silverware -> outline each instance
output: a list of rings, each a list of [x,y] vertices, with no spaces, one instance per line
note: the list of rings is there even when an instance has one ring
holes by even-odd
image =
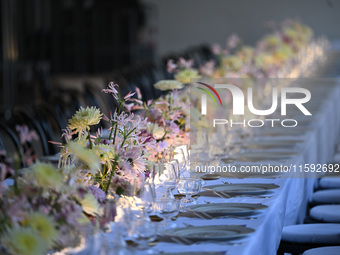
[[[242,197],[259,198],[267,199],[269,198],[273,198],[273,196],[265,196],[255,195],[245,194],[239,195],[237,194],[229,195],[223,192],[218,192],[214,191],[214,193],[218,196],[222,198],[227,198],[238,197]]]
[[[227,215],[225,216],[221,216],[214,218],[217,219],[235,219],[248,220],[252,220],[259,219],[259,217],[250,217],[234,216]]]
[[[195,242],[195,244],[204,244],[209,243],[224,245],[228,245],[233,246],[242,245],[245,243],[243,242],[239,242],[223,241],[212,241],[206,240],[208,241]]]
[[[185,226],[188,227],[193,227],[195,226],[190,224],[183,222],[185,223],[181,223]]]

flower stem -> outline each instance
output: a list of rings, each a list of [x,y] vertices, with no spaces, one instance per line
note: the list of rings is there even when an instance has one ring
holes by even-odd
[[[115,128],[113,140],[113,144],[115,144],[116,135],[117,135],[118,122],[115,122]],[[120,101],[119,104],[118,113],[117,111],[117,116],[119,116],[121,112],[121,108],[123,101]],[[111,140],[112,131],[111,129],[110,140]]]
[[[115,169],[117,165],[117,161],[119,156],[117,155],[116,155],[114,160],[113,167],[110,173],[109,179],[107,185],[105,189],[105,193],[107,196],[108,192],[111,182],[112,178],[115,171]]]
[[[93,147],[92,141],[90,136],[90,132],[88,133],[88,137],[90,148],[91,150]]]
[[[121,146],[122,148],[126,140],[129,136],[136,128],[134,128],[130,131],[125,135],[124,134],[124,138],[121,144]]]

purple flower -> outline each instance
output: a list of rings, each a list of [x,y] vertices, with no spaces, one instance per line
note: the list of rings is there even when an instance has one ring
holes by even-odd
[[[95,196],[95,198],[99,201],[97,202],[103,203],[105,201],[106,197],[105,192],[99,188],[95,186],[90,186],[86,188]]]

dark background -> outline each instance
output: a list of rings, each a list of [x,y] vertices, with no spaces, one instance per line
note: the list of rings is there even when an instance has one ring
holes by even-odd
[[[41,98],[54,87],[61,83],[65,86],[82,86],[84,76],[94,78],[98,84],[106,82],[103,76],[113,72],[119,72],[128,66],[141,65],[184,50],[189,47],[217,42],[224,45],[227,37],[233,33],[239,34],[246,44],[253,45],[266,32],[265,25],[269,20],[278,23],[287,18],[297,18],[311,26],[317,35],[327,35],[331,40],[340,38],[340,2],[332,0],[168,0],[1,0],[1,46],[0,55],[2,60],[0,67],[0,112],[5,112],[15,105],[24,105],[33,100]]]

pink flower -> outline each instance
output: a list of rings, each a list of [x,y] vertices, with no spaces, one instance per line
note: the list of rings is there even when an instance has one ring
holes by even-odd
[[[212,60],[209,61],[205,63],[205,64],[201,66],[199,70],[201,74],[208,76],[212,76],[214,74],[215,68],[215,62]]]
[[[193,65],[193,61],[192,59],[188,60],[185,60],[185,59],[181,57],[178,62],[178,65],[183,68],[190,69],[191,69]]]
[[[142,99],[142,95],[140,89],[137,87],[135,87],[135,90],[137,94],[138,99],[141,100]]]
[[[227,46],[229,49],[233,49],[237,47],[240,43],[241,45],[241,40],[239,36],[235,34],[232,34],[227,40]]]
[[[72,135],[76,133],[72,131],[68,128],[67,128],[62,130],[62,134],[61,137],[64,138],[65,138],[66,142],[70,141],[72,139]]]
[[[215,44],[212,45],[211,50],[214,55],[219,55],[221,52],[221,46],[220,45],[215,43]]]
[[[132,96],[136,94],[136,92],[132,93],[131,90],[124,98],[125,101],[128,101]]]
[[[118,92],[115,88],[115,87],[119,87],[119,85],[114,83],[114,82],[111,81],[108,86],[110,88],[108,89],[103,89],[102,91],[105,93],[111,93],[116,100],[120,99],[119,98],[118,96]]]
[[[170,59],[169,59],[167,63],[167,70],[169,73],[173,73],[176,72],[177,66],[174,62],[174,60]]]
[[[151,108],[148,112],[148,116],[147,114],[148,119],[152,122],[157,122],[161,121],[161,120],[163,117],[161,112],[157,109]]]
[[[135,105],[133,104],[135,103],[131,103],[129,104],[123,103],[123,105],[127,112],[131,112],[131,110],[133,110]]]
[[[16,129],[19,134],[20,143],[23,144],[27,143],[25,142],[30,142],[34,140],[36,141],[40,139],[39,138],[37,134],[34,130],[30,131],[29,130],[27,126],[25,125],[22,126],[16,125]]]

